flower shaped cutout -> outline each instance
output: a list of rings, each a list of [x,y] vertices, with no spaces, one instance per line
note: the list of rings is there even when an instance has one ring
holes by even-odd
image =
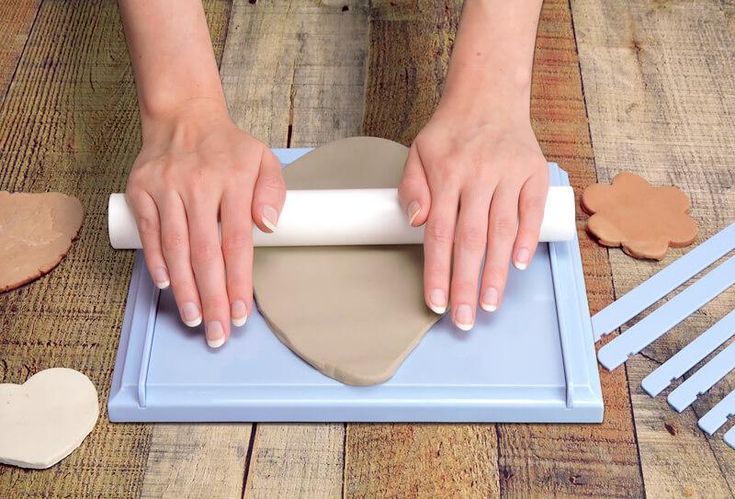
[[[611,185],[594,184],[586,188],[582,196],[582,208],[592,215],[587,222],[587,231],[603,245],[613,247],[620,247],[628,254],[636,258],[661,260],[665,255],[669,247],[683,247],[692,244],[696,238],[698,230],[695,220],[687,214],[690,207],[688,198],[679,188],[672,186],[659,187],[653,186],[640,176],[629,172],[622,172],[614,178]]]

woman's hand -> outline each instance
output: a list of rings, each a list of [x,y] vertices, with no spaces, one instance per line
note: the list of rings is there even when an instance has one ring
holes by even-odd
[[[548,186],[548,169],[527,115],[485,117],[493,113],[460,109],[448,104],[441,105],[426,127],[420,132],[411,147],[399,191],[401,201],[414,227],[426,223],[425,238],[424,291],[426,303],[435,313],[443,313],[450,303],[454,322],[460,329],[469,330],[474,326],[478,297],[478,285],[483,259],[485,263],[479,290],[481,308],[493,312],[502,302],[510,258],[518,269],[525,269],[532,259],[537,245]]]
[[[252,308],[252,222],[264,231],[273,231],[286,194],[278,160],[266,146],[234,125],[221,102],[207,99],[192,99],[174,111],[144,122],[143,145],[128,179],[126,195],[135,215],[143,246],[147,267],[158,288],[166,288],[170,283],[183,322],[192,328],[204,321],[207,343],[214,348],[221,346],[229,336],[229,323],[242,326]],[[217,226],[221,219],[221,242]]]

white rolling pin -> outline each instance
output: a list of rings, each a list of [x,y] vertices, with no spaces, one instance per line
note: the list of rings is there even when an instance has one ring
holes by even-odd
[[[279,246],[364,245],[419,244],[423,242],[424,227],[411,227],[399,203],[396,189],[348,189],[344,190],[293,190],[287,192],[286,200],[278,221],[277,230],[273,233],[265,233],[254,227],[253,240],[255,247]],[[549,188],[539,239],[544,242],[570,240],[576,234],[574,195],[571,186],[554,186]],[[108,224],[111,246],[116,249],[138,249],[142,247],[135,221],[124,194],[111,194],[109,201]]]

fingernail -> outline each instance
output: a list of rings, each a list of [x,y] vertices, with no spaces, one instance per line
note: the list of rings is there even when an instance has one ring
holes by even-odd
[[[156,286],[160,289],[165,289],[170,286],[170,281],[168,273],[165,267],[160,266],[153,270],[153,276],[152,276]]]
[[[498,297],[498,293],[496,289],[490,286],[485,292],[482,297],[481,302],[481,308],[488,312],[493,312],[497,309]]]
[[[517,269],[521,270],[525,270],[527,267],[530,254],[528,248],[522,248],[518,250],[514,264]]]
[[[231,306],[231,310],[232,324],[237,327],[243,326],[246,323],[248,315],[247,314],[247,309],[245,304],[242,300],[238,300],[233,302]]]
[[[430,294],[430,307],[432,311],[438,314],[444,314],[446,311],[446,296],[444,292],[440,289],[433,289]]]
[[[409,218],[409,225],[413,225],[414,221],[422,209],[417,201],[412,201],[408,206],[407,211]]]
[[[181,312],[181,316],[183,321],[186,325],[190,327],[194,327],[198,326],[201,322],[202,318],[199,310],[197,306],[192,302],[186,302],[182,307]]]
[[[474,322],[472,311],[469,305],[463,304],[457,307],[454,317],[455,324],[458,328],[464,331],[468,331],[472,329]]]
[[[207,323],[205,330],[206,338],[207,343],[210,348],[219,348],[224,344],[225,340],[224,331],[220,322],[218,321],[214,321]]]
[[[278,219],[278,213],[276,209],[271,206],[267,205],[262,208],[262,219],[265,226],[272,231],[276,230]]]

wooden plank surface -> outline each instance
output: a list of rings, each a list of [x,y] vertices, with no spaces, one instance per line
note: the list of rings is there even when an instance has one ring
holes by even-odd
[[[602,374],[607,414],[603,425],[158,425],[110,425],[104,416],[79,451],[48,471],[26,471],[0,465],[0,495],[131,496],[334,496],[455,496],[641,495],[658,496],[731,496],[734,490],[735,458],[718,435],[707,439],[696,429],[695,420],[735,383],[733,374],[681,416],[671,411],[661,397],[653,401],[638,388],[642,376],[735,305],[735,293],[729,291],[629,364],[629,368]],[[123,189],[127,172],[140,146],[135,92],[116,8],[113,2],[70,4],[57,0],[39,2],[4,4],[0,29],[0,166],[0,189],[32,191],[58,190],[79,196],[87,210],[85,225],[68,258],[50,275],[19,290],[0,295],[0,382],[20,382],[38,370],[63,364],[88,374],[106,402],[132,260],[130,254],[109,250],[105,232],[106,192]],[[705,236],[735,218],[735,154],[734,9],[728,2],[572,2],[580,58],[578,62],[569,8],[563,0],[546,0],[539,33],[533,93],[534,126],[547,157],[567,169],[577,192],[600,177],[603,182],[624,166],[662,184],[675,183],[688,191]],[[313,145],[364,131],[408,144],[431,115],[439,96],[460,10],[460,1],[366,1],[240,0],[234,6],[221,72],[231,112],[238,124],[274,147]],[[663,265],[633,261],[615,249],[609,253],[580,233],[589,303],[593,312],[630,288]],[[221,55],[230,15],[227,1],[205,1],[216,52]],[[589,125],[586,118],[578,63],[582,70]]]
[[[294,147],[315,146],[340,138],[360,134],[363,111],[363,94],[367,45],[367,2],[362,0],[317,3],[307,0],[286,0],[274,2],[235,1],[221,73],[231,115],[238,125],[273,147]],[[255,497],[332,497],[341,495],[343,466],[344,424],[305,425],[257,424],[255,430],[244,495]]]
[[[236,497],[242,494],[244,471],[247,465],[249,447],[251,440],[251,424],[167,424],[152,426],[147,460],[141,492],[143,497]],[[204,4],[215,53],[218,63],[222,60],[229,23],[231,7],[230,2],[219,1]]]
[[[642,490],[624,372],[603,377],[607,406],[604,426],[541,425],[348,425],[344,490],[349,494],[368,497],[388,493],[398,495],[452,494],[528,496],[587,494],[640,495]],[[409,143],[429,118],[439,97],[459,13],[459,2],[436,3],[430,2],[375,2],[371,25],[371,53],[367,94],[365,132]],[[546,155],[568,170],[576,190],[595,181],[594,170],[568,3],[548,0],[543,11],[536,57],[533,109],[534,124]],[[588,292],[594,310],[609,302],[612,296],[610,272],[605,252],[583,236],[582,247]]]
[[[601,180],[608,182],[619,170],[635,171],[657,185],[678,185],[690,196],[693,215],[701,225],[700,241],[735,220],[735,100],[735,34],[732,29],[732,5],[713,1],[656,2],[640,0],[622,3],[598,1],[573,2],[573,10],[596,164]],[[721,442],[721,432],[709,439],[696,428],[696,420],[722,396],[735,388],[735,374],[728,377],[682,415],[676,415],[663,400],[668,391],[653,400],[640,390],[640,379],[735,306],[735,292],[732,288],[627,363],[646,492],[652,496],[732,496],[735,477],[735,454]],[[661,263],[635,261],[618,250],[610,250],[616,296],[620,296],[687,250],[675,250]]]
[[[583,495],[635,497],[643,493],[625,374],[619,371],[612,374],[601,372],[605,406],[605,416],[603,425],[499,425],[499,450],[503,494],[509,496]],[[589,135],[569,3],[561,1],[545,1],[539,30],[535,59],[532,104],[533,123],[543,150],[549,160],[558,162],[570,174],[570,181],[578,197],[586,186],[596,181],[595,167]],[[579,236],[588,298],[592,314],[612,300],[610,269],[607,259],[607,252],[589,239],[580,224]]]
[[[344,491],[347,497],[420,497],[424,496],[449,497],[460,495],[493,497],[499,494],[496,445],[497,439],[494,425],[460,425],[350,424],[347,429]],[[438,101],[452,43],[458,24],[461,2],[438,2],[384,1],[373,1],[370,16],[370,43],[364,133],[387,138],[408,144],[430,117]]]
[[[61,265],[47,276],[16,291],[0,295],[0,382],[20,382],[41,369],[63,366],[76,369],[88,375],[99,391],[101,416],[95,429],[78,450],[51,469],[36,472],[0,465],[0,496],[65,496],[70,497],[139,496],[153,428],[143,425],[111,425],[106,419],[106,403],[132,261],[132,253],[111,250],[106,235],[107,193],[123,190],[127,172],[140,146],[137,103],[116,3],[103,1],[74,3],[50,0],[43,2],[3,105],[0,117],[0,190],[60,191],[80,197],[87,213],[80,236]],[[223,38],[223,3],[210,1],[215,39]]]
[[[3,2],[0,18],[0,106],[2,106],[6,93],[15,72],[17,64],[25,46],[42,0],[7,0]]]

